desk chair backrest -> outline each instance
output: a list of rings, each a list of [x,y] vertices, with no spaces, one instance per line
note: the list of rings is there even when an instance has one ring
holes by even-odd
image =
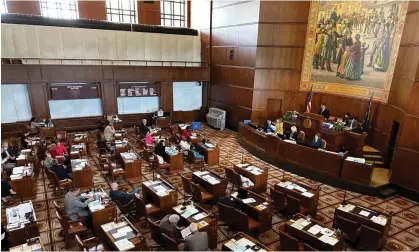
[[[359,248],[363,250],[372,251],[376,251],[381,249],[381,243],[380,245],[381,237],[381,232],[363,225],[361,225],[360,235],[359,242]]]
[[[303,131],[301,131],[298,133],[297,140],[303,142],[305,138],[305,132]]]
[[[81,239],[78,235],[75,235],[75,239],[79,249],[79,251],[83,251],[87,250],[86,246],[85,245]]]
[[[47,177],[50,183],[54,184],[55,186],[60,188],[60,185],[59,180],[55,172],[48,170],[50,169],[45,169],[45,171],[47,175]]]
[[[163,243],[163,239],[162,232],[158,224],[161,221],[156,222],[156,223],[152,221],[148,218],[147,217],[147,221],[148,223],[150,228],[151,234],[152,239],[157,243],[162,245]]]
[[[336,216],[335,223],[335,227],[343,232],[345,239],[347,239],[352,242],[356,243],[357,239],[357,234],[358,226],[357,222],[352,221],[339,216]]]
[[[181,174],[180,174],[182,181],[183,188],[185,193],[191,195],[193,195],[193,192],[191,182],[190,180]]]
[[[308,244],[304,243],[303,243],[304,251],[319,251]]]
[[[60,215],[63,216],[65,215],[64,208],[63,206],[59,206],[57,202],[55,201],[53,201],[53,204],[56,211],[59,212]]]
[[[135,197],[135,211],[137,220],[141,220],[139,219],[144,216],[147,218],[148,218],[148,213],[146,207],[146,205],[142,199],[140,198]]]
[[[202,201],[202,193],[200,187],[196,184],[192,182],[191,182],[193,194],[193,198],[195,202],[201,203]]]
[[[278,229],[280,236],[280,243],[281,251],[298,251],[299,249],[299,241],[295,238],[289,235],[283,231],[279,229]]]
[[[273,200],[273,204],[276,209],[280,211],[283,211],[285,208],[285,194],[282,192],[278,191],[273,188],[270,188],[270,192],[272,200]]]
[[[291,216],[297,213],[300,213],[301,208],[300,201],[300,200],[293,197],[289,195],[286,195],[287,203],[286,207],[286,211],[289,216]]]
[[[178,243],[173,239],[165,234],[162,234],[163,238],[163,240],[164,248],[168,251],[178,251]]]
[[[63,230],[62,233],[63,231],[63,236],[67,237],[69,234],[68,235],[69,225],[68,218],[62,215],[57,211],[56,210],[56,215]]]
[[[232,182],[235,187],[237,187],[238,190],[241,186],[242,188],[242,182],[241,177],[237,172],[233,171],[233,178],[232,176],[233,181]]]
[[[221,192],[224,192],[224,196],[228,185],[228,183],[227,179],[221,179],[220,181],[220,185],[219,187]]]
[[[224,169],[225,171],[226,177],[229,182],[233,183],[233,176],[234,170],[230,168],[225,167]]]
[[[244,232],[248,232],[249,230],[249,219],[248,215],[234,208],[233,209],[233,216],[235,225],[234,226],[239,230]]]
[[[231,207],[221,203],[217,203],[218,208],[219,220],[230,226],[234,226],[234,209]]]

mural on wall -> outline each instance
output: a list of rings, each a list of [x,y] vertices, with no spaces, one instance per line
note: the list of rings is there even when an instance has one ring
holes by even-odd
[[[385,0],[383,1],[311,1],[309,22],[308,26],[300,90],[309,90],[313,85],[313,91],[349,95],[361,97],[372,97],[376,100],[387,102],[405,19],[408,2]]]

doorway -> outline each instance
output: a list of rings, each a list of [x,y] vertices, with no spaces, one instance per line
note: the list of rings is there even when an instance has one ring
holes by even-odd
[[[387,162],[388,163],[387,167],[391,168],[392,157],[393,157],[395,147],[398,131],[400,126],[399,122],[395,121],[393,121],[393,123],[389,139],[388,147],[388,151]]]

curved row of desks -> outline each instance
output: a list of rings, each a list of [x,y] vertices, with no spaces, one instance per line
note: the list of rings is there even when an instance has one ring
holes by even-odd
[[[272,164],[279,165],[283,168],[297,174],[312,178],[336,186],[345,187],[352,190],[371,194],[375,188],[369,186],[371,180],[373,169],[371,165],[367,164],[362,164],[346,160],[347,152],[342,155],[334,152],[318,150],[301,145],[284,141],[276,136],[271,135],[267,135],[252,128],[246,124],[240,123],[239,127],[240,141],[242,146],[257,156]]]

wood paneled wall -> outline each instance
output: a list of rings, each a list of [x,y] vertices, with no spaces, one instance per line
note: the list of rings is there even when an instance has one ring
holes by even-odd
[[[161,24],[160,1],[153,1],[145,2],[142,0],[138,1],[137,0],[138,6],[138,21],[140,24],[159,25]]]
[[[53,82],[69,83],[80,82],[98,82],[100,87],[104,117],[96,117],[65,119],[53,120],[57,129],[66,130],[71,130],[91,128],[97,128],[104,122],[104,118],[108,115],[114,115],[118,113],[117,102],[118,86],[118,82],[125,81],[142,81],[159,82],[161,86],[160,106],[166,111],[172,113],[172,119],[178,121],[192,121],[201,119],[200,111],[180,112],[173,112],[173,81],[200,81],[209,82],[209,67],[151,67],[133,66],[127,67],[123,66],[79,66],[57,65],[2,65],[2,71],[1,80],[2,84],[28,84],[28,89],[31,107],[33,116],[39,119],[50,117],[47,90],[47,84]],[[24,130],[23,123],[14,123],[12,124],[2,124],[2,136],[7,137],[18,134]],[[125,115],[121,116],[122,120],[126,121],[127,125],[133,125],[139,122],[143,118],[147,118],[151,121],[151,114],[137,114],[133,115]]]
[[[32,15],[41,15],[41,13],[39,1],[35,1],[31,0],[27,1],[6,0],[6,4],[8,12],[11,13],[31,14]]]
[[[213,2],[212,17],[212,40],[210,40],[211,58],[211,79],[210,106],[218,107],[227,111],[227,127],[236,129],[239,121],[250,118],[254,121],[261,123],[266,121],[267,99],[277,99],[276,104],[281,104],[280,115],[290,110],[305,111],[307,92],[299,91],[301,71],[310,3],[302,1],[259,1],[251,2],[227,1]],[[388,144],[394,120],[400,124],[392,164],[391,182],[405,188],[419,192],[419,184],[415,181],[419,174],[419,132],[419,31],[416,27],[419,20],[419,3],[412,1],[410,3],[389,97],[388,103],[373,102],[371,112],[371,121],[367,143],[380,150],[386,162],[388,162]],[[332,115],[341,116],[348,112],[362,123],[369,100],[348,96],[318,93],[314,93],[312,103],[312,111],[318,111],[322,102],[327,103]],[[228,59],[231,49],[236,57],[232,60]],[[205,35],[201,35],[203,41],[207,39]]]
[[[104,1],[92,1],[86,0],[88,1],[82,0],[78,0],[78,3],[79,17],[85,19],[101,20],[105,20],[107,19],[106,14],[106,2]]]

